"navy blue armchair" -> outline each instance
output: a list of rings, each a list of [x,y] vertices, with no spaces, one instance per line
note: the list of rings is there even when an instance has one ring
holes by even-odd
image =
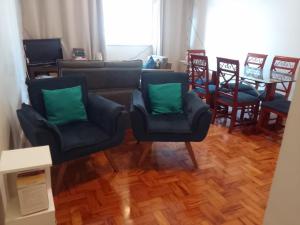
[[[85,78],[77,76],[76,77],[66,77],[47,79],[33,80],[28,82],[28,89],[31,105],[23,104],[21,109],[17,110],[17,114],[22,128],[29,142],[34,146],[49,145],[53,162],[53,164],[58,164],[85,156],[95,152],[101,151],[120,144],[124,137],[125,132],[124,107],[114,102],[99,96],[88,94]],[[74,86],[82,86],[82,92],[83,100],[88,116],[88,121],[73,122],[68,124],[58,126],[48,123],[41,89],[46,89],[51,90],[72,87]],[[108,151],[104,151],[105,154],[115,171],[118,171]]]
[[[133,133],[138,142],[140,141],[150,143],[155,141],[164,142],[185,142],[188,151],[195,167],[198,167],[190,142],[201,142],[207,135],[211,120],[211,113],[208,105],[203,102],[194,92],[189,92],[188,74],[184,73],[162,72],[151,73],[147,72],[143,72],[141,78],[141,90],[135,90],[133,93],[131,108],[131,118]],[[161,84],[164,83],[182,83],[182,100],[184,113],[180,114],[153,115],[151,114],[150,103],[148,93],[148,84]],[[145,149],[139,161],[139,165],[141,165],[147,155],[151,150],[151,145]]]

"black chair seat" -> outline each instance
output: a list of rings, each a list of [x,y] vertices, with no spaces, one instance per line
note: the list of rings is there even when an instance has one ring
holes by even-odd
[[[97,126],[96,125],[89,122],[77,122],[73,123],[70,123],[62,126],[58,126],[58,128],[61,134],[63,141],[64,147],[61,151],[69,151],[73,149],[74,149],[96,145],[98,145],[107,140],[110,138],[106,133]]]
[[[258,101],[259,100],[258,97],[253,96],[245,93],[243,92],[238,92],[238,100],[237,98],[238,103],[252,103],[252,102],[254,103]],[[220,96],[219,99],[230,104],[233,104],[233,98],[225,96]]]
[[[252,90],[255,88],[249,84],[246,84],[241,82],[240,81],[238,90],[241,91],[245,91]],[[233,89],[235,87],[235,83],[229,83],[228,85],[230,89]]]
[[[290,108],[290,104],[291,102],[287,100],[283,100],[279,99],[280,100],[276,99],[278,100],[267,101],[263,102],[261,106],[264,108],[268,108],[275,111],[286,114],[288,114],[289,108]]]
[[[190,134],[193,132],[192,131],[189,124],[187,116],[184,114],[169,114],[167,115],[149,115],[148,122],[148,132],[151,133],[165,133],[184,134]]]
[[[194,90],[194,92],[202,94],[206,94],[206,93],[205,89],[200,87],[196,87]],[[216,86],[211,84],[212,85],[208,85],[209,92],[210,94],[214,94],[216,89]]]
[[[260,97],[258,98],[263,101],[263,99],[264,101],[266,97],[266,93],[265,90],[247,90],[243,91],[245,93],[256,97]],[[277,100],[281,99],[281,100],[285,99],[285,96],[279,93],[275,93],[274,99],[279,99]]]

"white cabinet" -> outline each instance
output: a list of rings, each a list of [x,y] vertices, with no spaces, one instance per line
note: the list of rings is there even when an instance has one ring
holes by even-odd
[[[42,147],[38,147],[6,151],[2,151],[0,157],[0,180],[2,199],[4,207],[5,213],[5,225],[56,225],[55,214],[55,210],[51,186],[51,178],[50,169],[52,162],[50,153],[48,145]],[[21,216],[17,191],[16,188],[16,181],[17,173],[36,169],[39,170],[45,170],[46,174],[46,184],[48,195],[49,205],[48,209],[35,213],[25,216]]]

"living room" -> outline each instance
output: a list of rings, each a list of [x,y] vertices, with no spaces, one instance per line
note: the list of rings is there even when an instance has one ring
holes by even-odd
[[[81,224],[164,224],[237,225],[242,224],[299,225],[300,196],[298,136],[300,96],[298,73],[300,31],[297,25],[300,3],[294,0],[259,1],[203,0],[42,0],[2,0],[0,4],[0,47],[2,54],[0,65],[0,129],[0,185],[1,189],[0,208],[0,224],[56,224],[60,225]]]

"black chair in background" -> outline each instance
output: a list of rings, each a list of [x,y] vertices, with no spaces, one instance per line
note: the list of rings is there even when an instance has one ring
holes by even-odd
[[[210,125],[211,117],[211,113],[207,104],[203,103],[201,99],[194,93],[189,91],[189,78],[187,73],[175,73],[163,72],[151,73],[143,72],[141,78],[141,90],[134,90],[131,108],[131,118],[133,133],[138,142],[146,142],[150,143],[150,146],[145,149],[139,161],[139,165],[142,164],[147,155],[151,151],[151,144],[156,141],[161,142],[185,142],[188,151],[195,167],[198,167],[190,142],[201,142],[206,136]],[[148,84],[162,84],[164,83],[182,83],[182,99],[184,112],[181,114],[170,114],[152,115],[151,113],[150,102],[148,92]]]
[[[16,111],[22,128],[29,142],[34,146],[38,146],[49,145],[54,166],[55,165],[81,157],[119,145],[122,141],[125,133],[124,108],[123,106],[102,97],[88,94],[85,78],[79,77],[68,77],[45,79],[40,79],[29,81],[28,85],[28,89],[31,105],[22,104],[22,108]],[[83,102],[86,109],[88,121],[84,121],[74,122],[63,125],[57,126],[49,123],[46,118],[46,112],[42,93],[42,89],[52,90],[72,87],[81,85]],[[60,165],[59,177],[57,180],[57,186],[59,187],[63,178],[64,173],[66,169],[67,163]],[[104,151],[105,155],[115,171],[119,171],[113,161],[109,151]]]

